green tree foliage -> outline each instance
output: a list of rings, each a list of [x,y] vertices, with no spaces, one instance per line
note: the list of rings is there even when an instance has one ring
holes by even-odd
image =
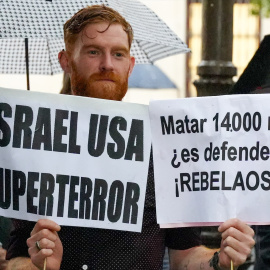
[[[252,5],[252,9],[251,11],[253,15],[260,15],[264,17],[270,17],[270,0],[250,0],[250,2]]]

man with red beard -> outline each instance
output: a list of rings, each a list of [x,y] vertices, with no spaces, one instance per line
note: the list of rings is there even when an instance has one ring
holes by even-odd
[[[71,269],[83,269],[106,270],[110,269],[143,270],[156,270],[161,269],[165,246],[169,247],[171,269],[230,269],[231,260],[236,267],[244,262],[254,246],[253,229],[237,219],[228,220],[219,227],[219,231],[222,232],[222,240],[219,252],[201,246],[198,229],[190,228],[160,229],[156,221],[154,184],[153,163],[151,158],[149,168],[142,231],[141,233],[91,228],[70,227],[62,226],[61,231],[59,225],[52,221],[42,219],[35,224],[26,221],[14,220],[14,229],[7,257],[10,258],[9,269],[43,269],[46,258],[46,270]],[[104,6],[92,6],[81,10],[72,17],[64,26],[64,32],[66,51],[59,52],[59,61],[64,71],[69,74],[71,82],[71,91],[73,95],[114,100],[120,101],[125,96],[128,86],[128,78],[131,73],[136,60],[129,54],[133,36],[132,28],[121,15],[112,9]]]
[[[126,94],[128,87],[128,78],[131,73],[135,63],[134,57],[130,56],[130,49],[133,35],[131,26],[126,22],[123,26],[118,23],[114,23],[113,18],[111,22],[106,21],[102,18],[94,17],[98,14],[93,14],[91,18],[87,18],[91,23],[84,22],[84,26],[74,30],[76,21],[70,20],[65,24],[65,36],[66,51],[60,52],[59,59],[61,65],[64,71],[70,74],[72,94],[82,96],[107,99],[120,101]]]

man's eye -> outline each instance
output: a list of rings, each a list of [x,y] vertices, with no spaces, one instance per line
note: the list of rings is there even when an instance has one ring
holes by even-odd
[[[97,55],[98,53],[98,51],[94,50],[90,50],[88,53],[92,55]]]
[[[118,57],[122,57],[123,55],[123,54],[118,52],[114,54],[116,55],[114,56]]]

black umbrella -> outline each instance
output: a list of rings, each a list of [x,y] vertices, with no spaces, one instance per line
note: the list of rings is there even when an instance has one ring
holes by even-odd
[[[267,84],[268,86],[270,83],[270,35],[266,35],[262,41],[259,47],[250,61],[236,83],[235,84],[230,91],[229,94],[246,94],[250,93],[259,87],[262,87]]]

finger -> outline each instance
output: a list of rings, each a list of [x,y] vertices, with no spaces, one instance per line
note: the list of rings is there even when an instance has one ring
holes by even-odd
[[[224,241],[226,241],[229,237],[232,238],[236,239],[238,241],[248,245],[249,247],[253,247],[255,244],[255,242],[253,238],[253,234],[252,233],[248,234],[249,233],[244,233],[233,227],[230,227],[230,228],[223,232],[221,236]]]
[[[39,231],[43,229],[47,229],[53,231],[60,231],[61,227],[58,224],[51,220],[47,219],[42,219],[38,220],[31,233],[31,236],[35,234]]]
[[[231,227],[233,227],[244,233],[251,235],[252,237],[254,236],[254,232],[252,228],[243,222],[238,219],[230,219],[226,221],[219,226],[218,231],[222,233],[223,232]]]
[[[7,261],[0,261],[0,270],[6,270],[7,269],[8,263]]]
[[[242,265],[246,260],[249,254],[241,253],[236,251],[236,250],[229,246],[226,246],[223,251],[224,251],[224,252],[230,259],[231,260],[233,261],[233,265],[236,266]]]
[[[32,251],[28,250],[28,251],[31,258],[32,263],[38,267],[38,268],[42,268],[43,269],[44,262],[45,258],[46,258],[52,255],[53,253],[54,252],[50,249],[43,249],[38,252],[39,253],[33,253],[31,256],[30,253]]]
[[[45,259],[47,257],[52,255],[53,253],[53,249],[44,249],[38,250],[34,247],[30,247],[29,249],[28,247],[28,253],[32,259],[32,257],[34,257],[39,256],[36,258],[41,259]]]
[[[44,239],[39,240],[39,244],[40,248],[39,250],[36,245],[37,244],[30,246],[29,247],[28,251],[30,256],[34,254],[39,252],[40,250],[47,249],[53,250],[55,247],[55,242],[53,242],[47,239],[43,238]]]
[[[6,257],[6,250],[2,248],[0,248],[0,258],[2,259]]]
[[[37,250],[36,243],[38,240],[40,245],[41,245],[41,241],[40,243],[41,239],[43,244],[46,245],[50,242],[53,242],[53,243],[58,239],[58,235],[57,232],[53,232],[47,229],[44,229],[40,231],[33,235],[29,238],[27,239],[27,243],[28,247],[35,247]],[[49,242],[46,242],[47,239]]]
[[[226,247],[229,247],[235,250],[236,252],[241,253],[242,253],[247,256],[251,253],[252,245],[248,245],[247,243],[241,242],[234,238],[234,237],[228,236],[223,242],[223,248],[225,252]]]

